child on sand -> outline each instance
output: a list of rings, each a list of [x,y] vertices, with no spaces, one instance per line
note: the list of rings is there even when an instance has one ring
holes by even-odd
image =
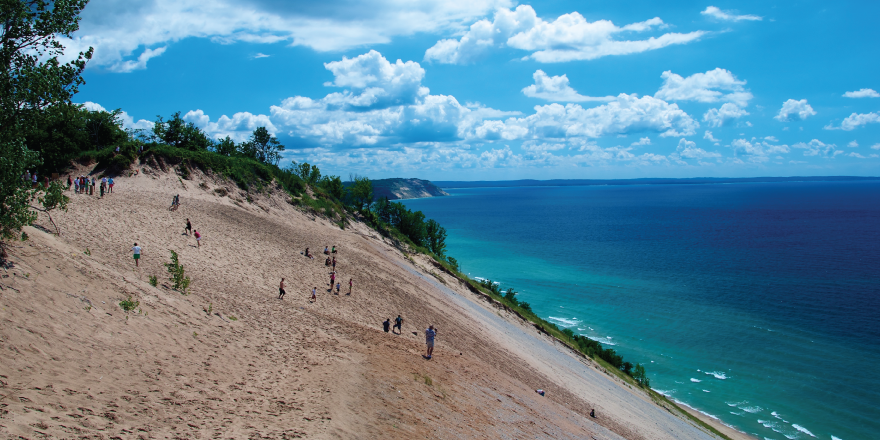
[[[200,248],[200,243],[201,235],[196,229],[195,231],[194,229],[193,234],[197,241],[197,247]]]
[[[339,295],[341,288],[341,283],[337,283],[336,286],[336,295]]]
[[[331,253],[334,254],[337,252],[335,244],[332,248]]]
[[[133,253],[133,257],[136,263],[136,267],[139,267],[139,261],[141,254],[141,247],[135,242],[133,247],[132,249]]]
[[[426,359],[431,359],[434,347],[434,342],[436,334],[436,330],[435,330],[433,325],[430,325],[425,331],[427,350]]]
[[[186,225],[184,233],[184,235],[189,235],[192,229],[192,227],[189,219],[187,217],[186,221]]]
[[[315,302],[316,300],[316,287],[313,287],[311,299],[312,302]]]
[[[329,249],[326,245],[323,253],[329,255],[330,253]]]
[[[279,295],[278,299],[282,301],[283,297],[286,293],[284,289],[284,278],[281,278],[281,280],[279,288]]]

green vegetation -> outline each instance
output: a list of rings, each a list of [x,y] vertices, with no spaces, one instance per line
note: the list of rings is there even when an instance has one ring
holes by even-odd
[[[136,309],[139,305],[139,301],[134,301],[130,295],[128,298],[124,300],[119,303],[120,307],[126,312],[129,312]]]
[[[154,287],[157,287],[158,283],[158,280],[157,276],[153,275],[152,275],[150,276],[149,277],[149,284]]]
[[[5,241],[28,238],[21,231],[22,227],[32,224],[36,219],[36,213],[31,210],[30,203],[38,189],[33,188],[30,182],[25,182],[22,177],[42,163],[40,153],[29,147],[27,140],[49,116],[49,109],[58,106],[69,105],[73,96],[84,82],[80,76],[93,52],[92,47],[80,54],[64,65],[57,59],[64,54],[64,48],[60,40],[71,36],[78,28],[79,13],[85,6],[88,0],[72,0],[61,2],[46,0],[4,1],[1,9],[3,29],[0,33],[0,132],[0,261],[6,258]]]
[[[179,291],[186,296],[186,291],[191,281],[190,278],[185,276],[185,269],[179,262],[178,255],[175,251],[171,250],[171,263],[165,263],[166,268],[171,276],[171,280],[173,284],[173,288]]]

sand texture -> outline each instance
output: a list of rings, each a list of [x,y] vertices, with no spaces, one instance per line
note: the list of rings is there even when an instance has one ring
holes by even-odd
[[[278,187],[247,194],[225,180],[193,171],[189,180],[147,166],[138,176],[117,178],[114,193],[104,197],[68,194],[73,199],[69,211],[52,214],[62,233],[58,238],[42,229],[53,227],[43,215],[28,233],[32,238],[11,248],[11,266],[0,271],[0,438],[169,438],[192,439],[226,438],[575,439],[712,439],[710,435],[651,403],[649,399],[518,319],[481,299],[448,275],[440,273],[423,257],[410,258],[361,223],[342,228],[293,205]],[[192,282],[187,296],[172,289],[164,265],[168,260],[174,249]],[[338,245],[337,276],[343,286],[341,295],[327,292],[330,274],[321,252],[325,246]],[[423,331],[431,323],[439,329],[434,358],[426,361]],[[405,319],[401,335],[382,332],[381,321],[400,315]],[[199,249],[194,238],[183,234],[186,217],[203,236]],[[118,303],[129,296],[140,306],[125,313]],[[137,268],[130,250],[135,241],[144,249]],[[181,194],[180,210],[168,211],[173,194]],[[280,278],[285,277],[287,297],[277,299]],[[309,260],[300,253],[308,246],[317,258]],[[317,302],[309,302],[312,287],[318,287]],[[149,285],[149,276],[158,276],[158,287]],[[349,278],[354,280],[353,294],[347,295]],[[534,392],[539,388],[548,391],[544,398]],[[598,419],[586,416],[595,407]]]

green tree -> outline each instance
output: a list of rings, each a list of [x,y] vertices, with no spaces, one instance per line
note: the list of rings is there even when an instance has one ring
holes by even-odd
[[[325,176],[321,179],[320,186],[325,190],[333,197],[338,200],[343,199],[345,192],[343,184],[339,176]]]
[[[28,207],[33,192],[21,177],[27,171],[40,163],[38,155],[26,147],[25,138],[52,106],[70,102],[71,98],[85,81],[80,76],[93,52],[92,47],[67,63],[61,63],[57,58],[65,52],[60,38],[68,38],[78,29],[79,15],[88,0],[0,0],[0,64],[0,165],[0,241],[24,237],[20,228],[33,222],[37,216]],[[0,257],[6,258],[5,246],[0,242]]]
[[[650,387],[650,382],[646,374],[645,368],[641,365],[637,363],[634,369],[632,376],[641,387]]]
[[[266,127],[258,127],[254,131],[249,140],[249,147],[252,149],[255,159],[266,164],[277,165],[281,158],[280,154],[285,148],[277,139],[269,133]]]
[[[354,176],[354,183],[349,188],[349,194],[355,208],[362,213],[369,208],[373,200],[373,190],[371,181],[366,177]]]
[[[446,248],[445,241],[448,232],[436,221],[431,219],[426,222],[425,226],[427,246],[436,256],[444,257]]]
[[[228,136],[224,139],[222,139],[215,143],[215,151],[219,154],[226,156],[231,156],[235,155],[238,151],[238,147],[232,139]]]
[[[206,150],[213,146],[212,140],[200,129],[193,122],[188,123],[181,118],[180,112],[175,112],[170,119],[165,121],[162,116],[157,116],[153,130],[154,136],[160,141],[168,145],[175,147],[193,151]]]
[[[518,301],[515,295],[518,293],[512,288],[508,288],[508,290],[503,295],[505,299],[509,302],[514,305],[518,305]]]

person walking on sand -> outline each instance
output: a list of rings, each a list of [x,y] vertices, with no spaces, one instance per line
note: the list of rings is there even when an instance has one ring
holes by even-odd
[[[330,275],[330,285],[331,291],[335,281],[335,272],[331,272]]]
[[[67,190],[70,190],[72,185],[73,185],[73,181],[70,175],[68,175],[67,183],[68,185]]]
[[[184,235],[188,235],[190,234],[192,230],[192,226],[190,221],[187,217],[186,221],[186,225],[185,228]]]
[[[350,278],[349,285],[349,290],[348,295],[351,295],[352,291],[353,281],[354,280]]]
[[[136,267],[139,267],[139,260],[141,256],[141,247],[135,242],[133,247],[132,249],[133,253],[133,257],[136,263]]]
[[[383,325],[384,332],[388,333],[389,331],[390,323],[390,319],[387,319],[382,323]]]
[[[395,319],[395,323],[392,329],[392,333],[394,328],[398,329],[398,334],[402,334],[402,324],[403,320],[399,314]]]
[[[335,272],[336,263],[336,259],[337,258],[333,257],[332,262],[332,268]]]
[[[111,176],[108,180],[108,193],[112,193],[114,184],[115,183],[112,177]]]
[[[75,194],[79,194],[80,186],[80,182],[79,178],[77,178],[73,180],[74,190]]]
[[[94,190],[97,185],[97,181],[95,177],[93,176],[91,180],[90,193],[90,195],[94,195]]]
[[[103,178],[101,182],[100,189],[100,197],[103,198],[105,192],[106,184],[106,178]]]
[[[339,295],[341,288],[341,283],[336,283],[336,295]]]
[[[278,299],[282,301],[283,297],[286,293],[284,289],[284,278],[281,278],[279,289],[279,295]]]
[[[197,247],[200,248],[200,246],[201,234],[196,230],[194,230],[193,233],[194,236],[197,241]]]
[[[316,302],[316,287],[313,287],[311,298],[312,303],[313,302]]]
[[[434,347],[435,339],[437,333],[432,324],[425,331],[427,350],[426,359],[431,359]]]

